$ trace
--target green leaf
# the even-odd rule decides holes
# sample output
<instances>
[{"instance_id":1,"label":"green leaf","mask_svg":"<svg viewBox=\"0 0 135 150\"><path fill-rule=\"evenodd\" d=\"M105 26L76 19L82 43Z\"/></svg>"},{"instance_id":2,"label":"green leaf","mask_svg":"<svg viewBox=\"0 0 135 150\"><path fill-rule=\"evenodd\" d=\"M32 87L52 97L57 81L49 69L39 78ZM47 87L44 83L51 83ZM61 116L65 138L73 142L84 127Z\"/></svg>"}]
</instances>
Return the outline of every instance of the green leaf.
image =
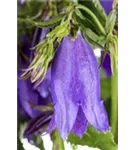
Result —
<instances>
[{"instance_id":1,"label":"green leaf","mask_svg":"<svg viewBox=\"0 0 135 150\"><path fill-rule=\"evenodd\" d=\"M33 136L32 139L33 144L38 148L41 150L45 150L43 141L41 137L39 136Z\"/></svg>"},{"instance_id":2,"label":"green leaf","mask_svg":"<svg viewBox=\"0 0 135 150\"><path fill-rule=\"evenodd\" d=\"M51 139L53 143L53 149L51 150L65 150L64 143L63 139L60 137L58 131L56 129L52 132L51 137Z\"/></svg>"},{"instance_id":3,"label":"green leaf","mask_svg":"<svg viewBox=\"0 0 135 150\"><path fill-rule=\"evenodd\" d=\"M92 30L88 30L90 31L88 32L87 33L85 29L87 28L82 28L81 30L85 39L89 44L91 46L92 46L93 49L98 47L102 49L104 49L105 42L105 38L103 36L99 36L95 34ZM92 38L93 37L95 38Z\"/></svg>"},{"instance_id":4,"label":"green leaf","mask_svg":"<svg viewBox=\"0 0 135 150\"><path fill-rule=\"evenodd\" d=\"M71 143L71 144L80 145L86 145L90 147L99 148L101 150L117 150L117 146L115 142L114 141L112 133L109 131L105 132L107 133L102 133L94 129L93 127L89 126L85 134L82 138L80 138L72 133L69 136L67 141Z\"/></svg>"},{"instance_id":5,"label":"green leaf","mask_svg":"<svg viewBox=\"0 0 135 150\"><path fill-rule=\"evenodd\" d=\"M26 3L27 8L29 11L28 16L32 16L30 17L34 16L44 9L46 8L45 2L37 1L36 2L33 0L27 0Z\"/></svg>"},{"instance_id":6,"label":"green leaf","mask_svg":"<svg viewBox=\"0 0 135 150\"><path fill-rule=\"evenodd\" d=\"M32 102L33 101L28 101L28 104L33 108L36 110L40 110L38 111L44 112L53 111L53 103L51 103L44 105L38 105Z\"/></svg>"},{"instance_id":7,"label":"green leaf","mask_svg":"<svg viewBox=\"0 0 135 150\"><path fill-rule=\"evenodd\" d=\"M104 47L105 43L105 36L99 36L92 31L92 30L88 28L84 28L83 31L86 36L90 38L88 39L92 39L90 40L93 41L98 44L99 47L99 45L102 46L102 49Z\"/></svg>"},{"instance_id":8,"label":"green leaf","mask_svg":"<svg viewBox=\"0 0 135 150\"><path fill-rule=\"evenodd\" d=\"M106 22L105 26L106 32L107 33L113 33L114 28L116 21L117 14L116 10L112 10L108 16Z\"/></svg>"},{"instance_id":9,"label":"green leaf","mask_svg":"<svg viewBox=\"0 0 135 150\"><path fill-rule=\"evenodd\" d=\"M18 22L19 21L22 22L20 21L28 23L34 26L42 28L46 28L51 27L57 24L65 17L65 13L61 14L59 14L59 15L47 21L42 22L34 21L30 19L26 19L18 18Z\"/></svg>"},{"instance_id":10,"label":"green leaf","mask_svg":"<svg viewBox=\"0 0 135 150\"><path fill-rule=\"evenodd\" d=\"M22 143L21 142L21 128L22 124L25 124L23 123L27 121L24 119L18 114L17 117L17 150L25 150Z\"/></svg>"},{"instance_id":11,"label":"green leaf","mask_svg":"<svg viewBox=\"0 0 135 150\"><path fill-rule=\"evenodd\" d=\"M114 35L113 36L110 32L107 37L106 44L106 49L108 49L110 53L111 61L111 68L113 74L113 69L116 68L118 68L118 37Z\"/></svg>"},{"instance_id":12,"label":"green leaf","mask_svg":"<svg viewBox=\"0 0 135 150\"><path fill-rule=\"evenodd\" d=\"M99 30L98 32L97 28L95 28L94 24L83 15L80 11L81 10L76 9L75 11L76 15L76 18L82 32L85 38L88 42L93 48L98 47L102 48L103 50L104 48L104 44L105 46L106 39L104 35L100 35Z\"/></svg>"},{"instance_id":13,"label":"green leaf","mask_svg":"<svg viewBox=\"0 0 135 150\"><path fill-rule=\"evenodd\" d=\"M103 26L105 26L105 24L107 16L104 10L99 1L100 0L79 0L79 3L85 6L91 10L97 17L99 21L100 21Z\"/></svg>"},{"instance_id":14,"label":"green leaf","mask_svg":"<svg viewBox=\"0 0 135 150\"><path fill-rule=\"evenodd\" d=\"M80 5L80 4L76 6L76 9L84 10L82 11L85 12L85 16L87 13L87 18L92 24L93 22L94 27L97 28L98 32L102 35L105 35L106 34L105 30L103 26L98 19L94 13L89 9L83 5Z\"/></svg>"}]
</instances>

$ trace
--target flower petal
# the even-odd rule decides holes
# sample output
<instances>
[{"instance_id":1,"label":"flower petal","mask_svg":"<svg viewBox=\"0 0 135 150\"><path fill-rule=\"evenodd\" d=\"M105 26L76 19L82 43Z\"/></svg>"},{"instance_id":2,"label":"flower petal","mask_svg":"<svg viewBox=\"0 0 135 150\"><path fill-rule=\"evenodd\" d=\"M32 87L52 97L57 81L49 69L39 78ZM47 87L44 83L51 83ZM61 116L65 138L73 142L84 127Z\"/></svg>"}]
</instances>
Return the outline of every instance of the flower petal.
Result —
<instances>
[{"instance_id":1,"label":"flower petal","mask_svg":"<svg viewBox=\"0 0 135 150\"><path fill-rule=\"evenodd\" d=\"M111 66L110 58L109 54L107 54L104 59L103 62L102 66L107 76L110 77L112 75Z\"/></svg>"},{"instance_id":2,"label":"flower petal","mask_svg":"<svg viewBox=\"0 0 135 150\"><path fill-rule=\"evenodd\" d=\"M107 14L110 14L108 13L112 10L113 0L100 0L100 2L104 9Z\"/></svg>"},{"instance_id":3,"label":"flower petal","mask_svg":"<svg viewBox=\"0 0 135 150\"><path fill-rule=\"evenodd\" d=\"M52 82L52 97L54 101L55 105L54 107L55 109L54 115L55 113L55 122L58 129L59 133L64 140L68 135L72 128L76 119L77 114L78 110L78 106L76 102L75 104L75 100L73 94L73 88L71 88L73 82L72 78L75 78L75 74L74 74L76 70L74 70L75 65L73 61L73 50L74 46L72 41L70 41L68 37L66 37L59 46L56 54L55 59L52 65L52 74L51 78Z\"/></svg>"},{"instance_id":4,"label":"flower petal","mask_svg":"<svg viewBox=\"0 0 135 150\"><path fill-rule=\"evenodd\" d=\"M75 123L73 127L72 132L73 132L81 138L84 134L87 128L88 121L87 120L81 108L79 108L79 109Z\"/></svg>"},{"instance_id":5,"label":"flower petal","mask_svg":"<svg viewBox=\"0 0 135 150\"><path fill-rule=\"evenodd\" d=\"M30 117L37 117L35 116L39 115L39 111L36 110L31 107L28 103L28 101L32 101L33 103L38 104L39 98L39 97L38 93L34 90L33 91L33 87L30 81L31 80L20 80L18 77L18 98L23 108L28 114ZM20 72L19 75L20 77Z\"/></svg>"},{"instance_id":6,"label":"flower petal","mask_svg":"<svg viewBox=\"0 0 135 150\"><path fill-rule=\"evenodd\" d=\"M83 87L81 93L82 94L81 105L84 113L90 124L97 129L101 131L106 131L104 130L109 129L109 126L103 126L107 124L108 124L106 112L105 114L104 106L102 104L101 106L100 95L100 80L98 68L98 64L97 64L95 56L93 51L83 38L81 35L79 35L77 40L76 41L78 44L76 48L78 55L76 58L78 59L78 74L80 81L80 83Z\"/></svg>"},{"instance_id":7,"label":"flower petal","mask_svg":"<svg viewBox=\"0 0 135 150\"><path fill-rule=\"evenodd\" d=\"M50 91L50 87L51 73L51 68L49 68L46 75L44 80L43 81L37 88L37 90L43 98L45 98L49 95Z\"/></svg>"}]
</instances>

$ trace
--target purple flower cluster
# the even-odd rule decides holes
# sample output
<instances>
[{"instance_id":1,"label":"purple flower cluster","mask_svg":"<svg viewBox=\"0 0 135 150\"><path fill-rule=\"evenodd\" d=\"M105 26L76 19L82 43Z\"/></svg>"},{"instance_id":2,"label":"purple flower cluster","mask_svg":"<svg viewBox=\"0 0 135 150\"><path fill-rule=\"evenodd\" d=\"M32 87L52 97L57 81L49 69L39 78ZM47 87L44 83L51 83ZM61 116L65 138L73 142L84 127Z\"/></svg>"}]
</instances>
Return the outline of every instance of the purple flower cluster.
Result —
<instances>
[{"instance_id":1,"label":"purple flower cluster","mask_svg":"<svg viewBox=\"0 0 135 150\"><path fill-rule=\"evenodd\" d=\"M103 102L100 97L100 80L97 62L92 49L91 48L84 39L80 32L77 36L76 40L71 40L70 36L65 37L58 47L56 53L55 57L51 66L48 70L47 74L43 82L35 90L29 79L25 80L21 80L18 78L18 106L19 111L22 115L27 116L34 118L30 122L25 132L26 137L36 133L47 124L44 132L50 133L56 126L60 135L63 139L67 138L70 132L74 132L76 134L81 138L86 131L88 123L96 129L102 132L106 132L109 128L108 119L107 114L104 107ZM29 101L33 102L36 105L40 105L45 106L51 102L53 103L54 107L54 111L44 113L31 107L28 102ZM40 37L41 41L46 35L46 31L42 30ZM111 10L107 8L107 13ZM21 75L18 71L18 77ZM23 67L26 67L25 62ZM102 1L103 6L106 7ZM26 50L29 51L29 49Z\"/></svg>"}]
</instances>

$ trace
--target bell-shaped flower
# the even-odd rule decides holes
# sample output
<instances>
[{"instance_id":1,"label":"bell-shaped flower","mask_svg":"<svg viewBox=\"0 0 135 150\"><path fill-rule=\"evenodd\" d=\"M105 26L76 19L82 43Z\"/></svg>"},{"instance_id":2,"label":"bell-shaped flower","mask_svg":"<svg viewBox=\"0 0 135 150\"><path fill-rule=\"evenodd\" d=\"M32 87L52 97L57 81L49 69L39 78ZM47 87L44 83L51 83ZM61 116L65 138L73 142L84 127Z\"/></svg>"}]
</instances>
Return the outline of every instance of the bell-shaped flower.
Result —
<instances>
[{"instance_id":1,"label":"bell-shaped flower","mask_svg":"<svg viewBox=\"0 0 135 150\"><path fill-rule=\"evenodd\" d=\"M81 137L84 133L87 127L88 123L98 130L104 132L109 129L108 120L106 112L104 107L103 102L100 98L100 79L99 75L97 62L92 49L83 38L81 34L79 33L76 39L73 41L70 36L64 38L62 42L59 46L56 53L52 66L51 75L51 87L52 92L51 92L54 103L54 115L55 123L60 135L63 139L67 138L67 137L71 130Z\"/></svg>"}]
</instances>

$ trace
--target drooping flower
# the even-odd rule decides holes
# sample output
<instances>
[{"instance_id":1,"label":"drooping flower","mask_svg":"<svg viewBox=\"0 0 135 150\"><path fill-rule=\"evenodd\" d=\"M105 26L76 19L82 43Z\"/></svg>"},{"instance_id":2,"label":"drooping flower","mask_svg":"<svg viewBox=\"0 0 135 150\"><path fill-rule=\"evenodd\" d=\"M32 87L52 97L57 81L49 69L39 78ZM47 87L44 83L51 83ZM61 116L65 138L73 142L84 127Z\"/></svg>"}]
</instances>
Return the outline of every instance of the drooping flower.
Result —
<instances>
[{"instance_id":1,"label":"drooping flower","mask_svg":"<svg viewBox=\"0 0 135 150\"><path fill-rule=\"evenodd\" d=\"M100 79L98 71L98 66L93 51L83 38L81 34L79 34L75 41L71 41L71 37L69 36L64 38L62 42L59 46L55 57L52 65L51 78L52 92L51 92L54 103L54 115L56 127L58 128L59 133L64 140L72 130L81 137L84 133L87 127L87 122L89 122L93 127L102 132L103 132L109 129L108 120L106 112L104 108L103 102L100 98Z\"/></svg>"},{"instance_id":2,"label":"drooping flower","mask_svg":"<svg viewBox=\"0 0 135 150\"><path fill-rule=\"evenodd\" d=\"M24 56L25 55L29 60L26 60L25 57L20 57L20 54L19 56L19 60L20 64L18 70L18 84L17 88L18 100L18 110L19 114L25 118L27 118L31 121L28 124L28 126L25 131L24 136L28 138L29 139L33 134L40 133L42 129L43 128L47 133L51 132L54 127L54 122L52 117L53 111L51 110L49 110L45 112L41 111L35 107L42 107L42 109L44 109L49 106L52 102L49 92L49 85L50 77L49 70L44 80L42 85L35 89L33 84L31 83L30 79L24 80L20 80L20 77L23 72L22 73L21 69L27 68L29 64L30 63L30 58L33 57L33 51L30 50L30 48L36 45L38 41L43 40L46 36L46 34L48 30L44 29L40 30L41 29L36 29L36 32L34 33L33 40L31 43L25 33L21 35L21 37L20 42L22 46L21 50ZM33 104L31 105L30 103L32 103ZM35 125L36 123L36 127Z\"/></svg>"}]
</instances>

